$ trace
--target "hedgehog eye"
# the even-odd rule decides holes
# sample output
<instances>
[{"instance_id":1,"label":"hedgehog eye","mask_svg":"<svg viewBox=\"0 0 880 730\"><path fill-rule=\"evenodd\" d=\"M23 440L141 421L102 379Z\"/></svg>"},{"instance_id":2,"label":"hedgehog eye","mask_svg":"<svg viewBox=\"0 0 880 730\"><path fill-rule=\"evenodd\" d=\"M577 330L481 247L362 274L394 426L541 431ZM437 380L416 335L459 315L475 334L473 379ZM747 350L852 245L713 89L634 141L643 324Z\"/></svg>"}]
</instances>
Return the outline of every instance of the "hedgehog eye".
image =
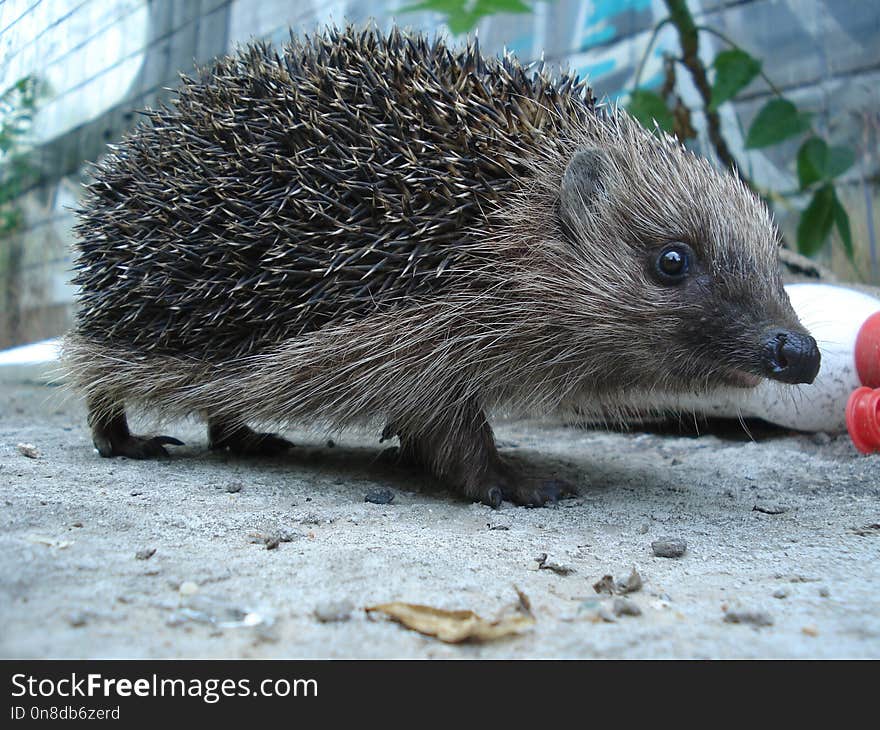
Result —
<instances>
[{"instance_id":1,"label":"hedgehog eye","mask_svg":"<svg viewBox=\"0 0 880 730\"><path fill-rule=\"evenodd\" d=\"M656 259L655 270L660 281L665 284L673 285L682 282L689 272L693 257L693 252L687 244L677 242L668 245L662 249Z\"/></svg>"}]
</instances>

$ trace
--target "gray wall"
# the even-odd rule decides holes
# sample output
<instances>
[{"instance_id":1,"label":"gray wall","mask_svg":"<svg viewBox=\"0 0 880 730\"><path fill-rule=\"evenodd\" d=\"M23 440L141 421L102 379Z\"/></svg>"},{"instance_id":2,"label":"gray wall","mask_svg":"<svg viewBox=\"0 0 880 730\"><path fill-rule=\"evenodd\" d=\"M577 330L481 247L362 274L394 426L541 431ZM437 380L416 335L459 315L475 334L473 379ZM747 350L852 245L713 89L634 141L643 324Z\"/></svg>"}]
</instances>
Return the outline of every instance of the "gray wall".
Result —
<instances>
[{"instance_id":1,"label":"gray wall","mask_svg":"<svg viewBox=\"0 0 880 730\"><path fill-rule=\"evenodd\" d=\"M35 158L43 174L21 200L26 225L14 236L0 242L0 347L59 334L69 325L72 288L68 285L72 216L85 166L136 120L135 110L164 98L178 75L254 36L282 41L291 25L298 33L328 23L372 19L387 27L406 0L22 0L7 0L0 8L0 89L33 72L50 86L34 125ZM718 28L764 61L766 71L787 96L816 114L817 125L837 143L846 143L859 150L859 163L848 175L843 197L852 217L854 237L863 245L857 268L851 271L839 260L845 274L866 280L872 278L867 250L870 222L879 230L877 188L862 181L878 171L877 136L880 88L880 1L861 0L692 0L691 7L702 23ZM568 65L591 77L595 92L615 100L627 89L655 22L666 14L661 0L557 0L536 5L534 14L485 18L479 25L480 42L487 53L510 48L523 60L539 58ZM768 94L766 86L757 80L734 108L725 109L722 124L734 150L758 181L783 188L795 186L792 161L798 143L744 155L741 132ZM659 80L663 51L678 48L672 28L662 31L642 77L648 83ZM399 23L417 28L442 28L441 17L428 13L397 14ZM705 35L701 44L707 62L724 44ZM694 89L685 88L685 101L697 103Z\"/></svg>"}]
</instances>

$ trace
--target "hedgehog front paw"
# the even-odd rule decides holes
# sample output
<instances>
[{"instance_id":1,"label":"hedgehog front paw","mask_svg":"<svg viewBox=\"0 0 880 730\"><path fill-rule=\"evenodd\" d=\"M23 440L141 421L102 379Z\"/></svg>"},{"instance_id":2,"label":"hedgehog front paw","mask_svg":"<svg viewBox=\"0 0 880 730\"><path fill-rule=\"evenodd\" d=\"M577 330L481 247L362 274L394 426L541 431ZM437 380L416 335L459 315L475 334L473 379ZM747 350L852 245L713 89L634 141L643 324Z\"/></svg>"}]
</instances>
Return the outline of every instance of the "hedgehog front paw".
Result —
<instances>
[{"instance_id":1,"label":"hedgehog front paw","mask_svg":"<svg viewBox=\"0 0 880 730\"><path fill-rule=\"evenodd\" d=\"M97 436L92 440L101 457L107 457L124 456L129 458L142 460L146 459L169 458L169 453L163 446L168 445L180 446L185 444L181 441L169 436L144 437L129 434L116 438L109 438L105 436Z\"/></svg>"}]
</instances>

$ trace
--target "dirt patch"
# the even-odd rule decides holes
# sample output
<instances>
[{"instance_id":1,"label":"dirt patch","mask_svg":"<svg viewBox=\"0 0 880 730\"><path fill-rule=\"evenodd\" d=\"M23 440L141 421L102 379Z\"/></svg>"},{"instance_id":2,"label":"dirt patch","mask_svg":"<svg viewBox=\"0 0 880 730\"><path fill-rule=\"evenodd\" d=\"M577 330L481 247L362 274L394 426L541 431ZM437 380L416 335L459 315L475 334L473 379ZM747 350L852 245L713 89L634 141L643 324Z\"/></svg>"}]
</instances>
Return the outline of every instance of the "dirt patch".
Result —
<instances>
[{"instance_id":1,"label":"dirt patch","mask_svg":"<svg viewBox=\"0 0 880 730\"><path fill-rule=\"evenodd\" d=\"M3 505L0 540L0 655L7 657L654 657L880 657L880 530L880 457L860 457L845 437L767 436L758 441L655 434L588 432L557 423L505 422L497 428L504 452L578 483L579 495L547 510L503 506L500 511L463 501L416 473L390 468L380 458L379 434L289 434L298 446L280 458L248 462L207 450L204 428L194 423L172 424L166 431L187 442L164 463L100 459L92 449L81 406L45 384L39 370L3 368L0 376L0 499ZM516 586L528 597L535 622L529 631L491 643L450 645L387 621L369 621L363 608L398 601L494 617L510 602ZM624 579L635 569L642 585L624 602L613 585L598 595L594 587L605 575ZM687 543L687 550L676 559L655 557L652 543L672 536ZM772 626L723 620L746 609L752 615L772 615ZM351 606L345 620L326 620L327 606ZM365 502L365 494L392 492L392 503ZM24 455L17 444L33 445L40 458Z\"/></svg>"}]
</instances>

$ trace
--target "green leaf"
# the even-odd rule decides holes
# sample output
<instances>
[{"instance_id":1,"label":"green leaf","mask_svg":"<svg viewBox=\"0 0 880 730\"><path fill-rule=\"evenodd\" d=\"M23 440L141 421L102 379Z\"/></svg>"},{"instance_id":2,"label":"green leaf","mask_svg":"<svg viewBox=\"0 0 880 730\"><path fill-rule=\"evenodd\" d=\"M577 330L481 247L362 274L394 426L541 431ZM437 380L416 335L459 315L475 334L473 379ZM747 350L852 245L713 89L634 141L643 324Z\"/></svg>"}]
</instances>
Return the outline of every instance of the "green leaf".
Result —
<instances>
[{"instance_id":1,"label":"green leaf","mask_svg":"<svg viewBox=\"0 0 880 730\"><path fill-rule=\"evenodd\" d=\"M423 0L414 4L401 7L398 12L430 11L440 13L446 16L445 21L452 33L456 35L465 33L473 29L482 17L504 13L527 13L532 11L532 7L523 0Z\"/></svg>"},{"instance_id":2,"label":"green leaf","mask_svg":"<svg viewBox=\"0 0 880 730\"><path fill-rule=\"evenodd\" d=\"M826 181L834 179L850 168L855 162L855 154L850 148L841 146L831 147L823 140L817 137L810 137L800 148L797 159L797 169L800 188L804 189L813 183L821 180Z\"/></svg>"},{"instance_id":3,"label":"green leaf","mask_svg":"<svg viewBox=\"0 0 880 730\"><path fill-rule=\"evenodd\" d=\"M797 171L800 188L803 189L822 178L817 161L823 158L826 153L827 145L824 140L814 137L810 137L801 145L797 157Z\"/></svg>"},{"instance_id":4,"label":"green leaf","mask_svg":"<svg viewBox=\"0 0 880 730\"><path fill-rule=\"evenodd\" d=\"M809 204L802 214L798 225L797 232L798 249L803 254L809 256L815 255L823 246L831 230L835 217L834 205L836 201L833 185L826 184L815 192Z\"/></svg>"},{"instance_id":5,"label":"green leaf","mask_svg":"<svg viewBox=\"0 0 880 730\"><path fill-rule=\"evenodd\" d=\"M762 66L761 62L742 50L736 49L719 52L713 64L716 71L711 96L710 110L715 110L723 103L732 98L749 84L761 71Z\"/></svg>"},{"instance_id":6,"label":"green leaf","mask_svg":"<svg viewBox=\"0 0 880 730\"><path fill-rule=\"evenodd\" d=\"M649 129L653 129L655 119L660 128L669 133L673 132L674 119L663 98L658 93L642 89L633 90L627 109L631 115L637 119L643 126Z\"/></svg>"},{"instance_id":7,"label":"green leaf","mask_svg":"<svg viewBox=\"0 0 880 730\"><path fill-rule=\"evenodd\" d=\"M804 132L810 128L810 114L798 111L795 105L789 101L777 98L769 101L761 108L752 123L748 131L745 145L747 149L761 148L775 144Z\"/></svg>"},{"instance_id":8,"label":"green leaf","mask_svg":"<svg viewBox=\"0 0 880 730\"><path fill-rule=\"evenodd\" d=\"M476 5L484 11L489 11L495 13L524 13L532 11L532 7L523 0L477 0Z\"/></svg>"},{"instance_id":9,"label":"green leaf","mask_svg":"<svg viewBox=\"0 0 880 730\"><path fill-rule=\"evenodd\" d=\"M833 209L833 216L835 225L839 234L848 258L851 262L854 261L854 253L850 223L848 213L837 197L834 192Z\"/></svg>"}]
</instances>

